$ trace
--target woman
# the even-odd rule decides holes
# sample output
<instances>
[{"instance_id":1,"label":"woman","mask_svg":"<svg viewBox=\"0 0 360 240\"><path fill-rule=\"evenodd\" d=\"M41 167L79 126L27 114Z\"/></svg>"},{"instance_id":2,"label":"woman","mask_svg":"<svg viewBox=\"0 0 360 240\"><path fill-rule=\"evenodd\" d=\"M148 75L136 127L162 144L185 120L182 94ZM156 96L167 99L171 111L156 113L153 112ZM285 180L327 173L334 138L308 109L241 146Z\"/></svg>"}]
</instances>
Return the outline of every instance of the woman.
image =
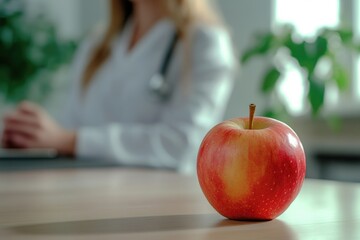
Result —
<instances>
[{"instance_id":1,"label":"woman","mask_svg":"<svg viewBox=\"0 0 360 240\"><path fill-rule=\"evenodd\" d=\"M184 171L195 168L197 149L206 132L222 118L232 87L235 62L229 36L205 0L110 0L111 17L106 32L100 37L93 37L85 42L79 50L74 62L74 81L68 110L60 124L55 121L39 107L29 102L21 103L16 110L5 117L2 143L5 147L28 148L55 148L62 154L79 157L104 158L110 159L124 165L169 168ZM151 78L162 71L172 42L174 46L164 78L167 85L163 85L161 80Z\"/></svg>"}]
</instances>

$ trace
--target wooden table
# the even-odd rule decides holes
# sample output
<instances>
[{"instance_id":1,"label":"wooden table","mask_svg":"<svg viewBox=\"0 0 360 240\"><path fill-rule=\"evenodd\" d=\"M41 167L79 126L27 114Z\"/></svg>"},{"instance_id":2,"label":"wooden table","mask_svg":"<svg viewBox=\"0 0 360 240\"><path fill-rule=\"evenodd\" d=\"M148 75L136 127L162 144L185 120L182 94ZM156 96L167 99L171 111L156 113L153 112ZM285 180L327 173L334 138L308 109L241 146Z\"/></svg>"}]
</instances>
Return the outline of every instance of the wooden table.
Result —
<instances>
[{"instance_id":1,"label":"wooden table","mask_svg":"<svg viewBox=\"0 0 360 240\"><path fill-rule=\"evenodd\" d=\"M36 239L98 239L168 239L172 240L181 239L287 239L339 239L343 240L360 239L360 184L355 184L314 180L306 180L300 194L287 211L276 220L264 222L238 222L225 219L214 211L202 194L195 176L185 176L165 171L133 169L109 168L105 169L70 169L19 171L0 173L0 239L25 239L29 240Z\"/></svg>"}]
</instances>

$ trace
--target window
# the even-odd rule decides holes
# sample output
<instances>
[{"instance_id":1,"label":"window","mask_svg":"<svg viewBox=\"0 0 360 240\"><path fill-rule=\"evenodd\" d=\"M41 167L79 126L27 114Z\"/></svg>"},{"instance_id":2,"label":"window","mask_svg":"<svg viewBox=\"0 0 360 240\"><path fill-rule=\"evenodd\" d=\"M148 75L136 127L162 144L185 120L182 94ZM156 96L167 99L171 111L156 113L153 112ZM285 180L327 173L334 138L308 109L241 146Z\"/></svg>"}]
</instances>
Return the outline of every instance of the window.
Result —
<instances>
[{"instance_id":1,"label":"window","mask_svg":"<svg viewBox=\"0 0 360 240\"><path fill-rule=\"evenodd\" d=\"M302 36L309 37L315 35L318 30L323 27L336 27L340 21L340 0L274 0L273 25L275 27L287 23L292 24L295 28L297 33ZM298 115L304 112L305 108L304 100L306 92L305 82L302 74L296 69L292 63L288 63L286 67L287 71L280 83L279 93L281 98L286 98L287 107L289 112L294 115ZM339 97L337 91L328 91L326 97L326 102L337 102ZM357 87L360 93L360 83ZM360 60L358 63L360 69Z\"/></svg>"},{"instance_id":2,"label":"window","mask_svg":"<svg viewBox=\"0 0 360 240\"><path fill-rule=\"evenodd\" d=\"M318 29L325 26L330 27L336 27L339 23L340 16L339 5L339 0L275 0L274 24L290 23L294 25L298 32L300 34L304 36L310 36L315 34ZM326 9L323 7L326 6Z\"/></svg>"}]
</instances>

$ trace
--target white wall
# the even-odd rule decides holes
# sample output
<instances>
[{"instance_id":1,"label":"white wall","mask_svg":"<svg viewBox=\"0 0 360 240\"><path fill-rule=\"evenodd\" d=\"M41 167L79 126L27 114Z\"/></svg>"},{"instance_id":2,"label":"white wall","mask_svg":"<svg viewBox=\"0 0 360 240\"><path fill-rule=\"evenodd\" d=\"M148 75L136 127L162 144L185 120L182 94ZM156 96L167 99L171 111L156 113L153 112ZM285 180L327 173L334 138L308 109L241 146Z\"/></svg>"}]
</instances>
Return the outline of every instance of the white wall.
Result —
<instances>
[{"instance_id":1,"label":"white wall","mask_svg":"<svg viewBox=\"0 0 360 240\"><path fill-rule=\"evenodd\" d=\"M101 21L106 19L107 9L107 1L103 0L33 0L26 0L27 13L30 15L36 15L34 14L44 13L57 24L60 32L62 36L66 38L77 39L81 37L93 26L101 20Z\"/></svg>"},{"instance_id":2,"label":"white wall","mask_svg":"<svg viewBox=\"0 0 360 240\"><path fill-rule=\"evenodd\" d=\"M234 43L240 54L244 49L250 45L253 36L255 32L270 31L271 23L272 0L253 0L249 1L237 0L218 0L217 4L222 15L228 25L233 36ZM251 102L257 104L258 108L257 112L260 113L263 109L264 99L259 90L260 82L263 66L263 62L255 59L245 67L241 67L239 75L226 113L225 118L229 118L239 116L248 116L248 106Z\"/></svg>"}]
</instances>

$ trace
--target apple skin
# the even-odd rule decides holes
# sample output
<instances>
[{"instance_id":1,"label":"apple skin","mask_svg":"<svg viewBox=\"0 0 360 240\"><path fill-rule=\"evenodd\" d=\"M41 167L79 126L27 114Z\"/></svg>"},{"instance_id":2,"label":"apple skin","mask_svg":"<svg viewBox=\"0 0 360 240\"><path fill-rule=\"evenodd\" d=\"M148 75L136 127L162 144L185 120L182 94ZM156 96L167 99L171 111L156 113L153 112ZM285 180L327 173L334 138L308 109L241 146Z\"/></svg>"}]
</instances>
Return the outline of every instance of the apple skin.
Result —
<instances>
[{"instance_id":1,"label":"apple skin","mask_svg":"<svg viewBox=\"0 0 360 240\"><path fill-rule=\"evenodd\" d=\"M204 138L200 146L197 159L197 174L200 186L209 203L224 217L235 220L270 220L276 218L285 211L297 196L302 186L305 177L306 167L306 159L302 143L296 134L288 125L275 119L263 117L255 117L253 121L253 128L248 130L249 118L236 118L221 122L210 130Z\"/></svg>"}]
</instances>

